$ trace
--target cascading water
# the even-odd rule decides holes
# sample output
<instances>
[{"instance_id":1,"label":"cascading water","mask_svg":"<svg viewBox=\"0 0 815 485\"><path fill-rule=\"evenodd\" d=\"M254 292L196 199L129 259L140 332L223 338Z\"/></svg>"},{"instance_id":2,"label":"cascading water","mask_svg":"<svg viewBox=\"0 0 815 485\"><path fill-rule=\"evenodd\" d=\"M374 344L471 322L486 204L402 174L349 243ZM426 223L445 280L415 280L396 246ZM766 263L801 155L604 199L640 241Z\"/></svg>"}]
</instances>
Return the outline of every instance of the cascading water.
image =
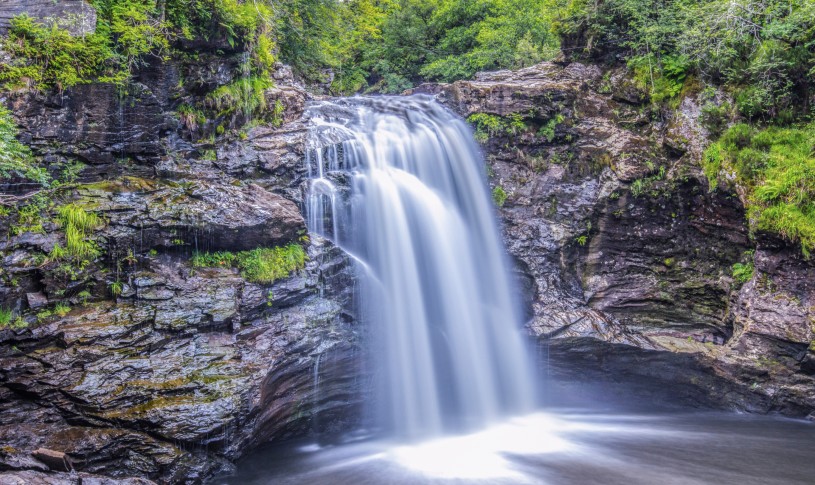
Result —
<instances>
[{"instance_id":1,"label":"cascading water","mask_svg":"<svg viewBox=\"0 0 815 485\"><path fill-rule=\"evenodd\" d=\"M529 410L533 404L533 381L521 334L521 319L484 176L484 162L467 125L427 96L357 98L318 103L308 108L311 125L307 162L311 181L305 203L310 232L332 240L355 258L361 273L363 320L370 323L374 347L383 425L404 437L429 436L453 429L480 427L505 414Z\"/></svg>"}]
</instances>

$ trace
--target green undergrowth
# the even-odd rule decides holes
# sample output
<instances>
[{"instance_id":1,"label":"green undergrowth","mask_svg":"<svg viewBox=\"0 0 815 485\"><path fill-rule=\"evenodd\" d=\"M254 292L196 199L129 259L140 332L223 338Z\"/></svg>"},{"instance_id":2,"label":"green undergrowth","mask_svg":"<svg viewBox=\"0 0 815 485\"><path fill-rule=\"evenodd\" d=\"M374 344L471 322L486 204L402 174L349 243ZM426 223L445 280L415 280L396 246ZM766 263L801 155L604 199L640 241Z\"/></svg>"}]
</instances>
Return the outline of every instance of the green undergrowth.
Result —
<instances>
[{"instance_id":1,"label":"green undergrowth","mask_svg":"<svg viewBox=\"0 0 815 485\"><path fill-rule=\"evenodd\" d=\"M268 2L229 0L90 0L91 5L97 10L97 23L94 33L73 36L64 25L39 21L23 14L11 19L7 36L0 41L0 46L10 57L10 62L0 64L0 83L7 89L21 87L56 88L61 90L76 85L99 81L123 84L128 81L134 68L146 64L149 56L168 58L180 41L224 39L232 48L246 53L251 75L268 77L275 63L275 15Z\"/></svg>"},{"instance_id":2,"label":"green undergrowth","mask_svg":"<svg viewBox=\"0 0 815 485\"><path fill-rule=\"evenodd\" d=\"M742 285L746 283L752 279L755 271L754 262L754 258L755 250L748 250L742 256L741 261L732 265L732 275L736 282Z\"/></svg>"},{"instance_id":3,"label":"green undergrowth","mask_svg":"<svg viewBox=\"0 0 815 485\"><path fill-rule=\"evenodd\" d=\"M260 248L235 253L226 251L195 253L191 259L192 266L197 268L218 267L234 267L239 269L242 276L250 282L268 284L280 279L288 277L293 272L304 268L307 256L303 247L298 244L290 244L286 246L269 248Z\"/></svg>"},{"instance_id":4,"label":"green undergrowth","mask_svg":"<svg viewBox=\"0 0 815 485\"><path fill-rule=\"evenodd\" d=\"M503 207L508 197L508 195L505 190L502 186L498 185L493 189L492 193L492 197L495 204L499 207Z\"/></svg>"},{"instance_id":5,"label":"green undergrowth","mask_svg":"<svg viewBox=\"0 0 815 485\"><path fill-rule=\"evenodd\" d=\"M248 118L266 110L267 104L264 94L265 90L272 87L271 79L267 77L252 76L239 79L230 84L219 87L208 95L205 102L206 106L216 111L218 116L227 116L238 113L242 114Z\"/></svg>"},{"instance_id":6,"label":"green undergrowth","mask_svg":"<svg viewBox=\"0 0 815 485\"><path fill-rule=\"evenodd\" d=\"M35 160L29 148L17 140L17 126L13 119L9 110L0 105L0 180L16 176L28 179L44 185L49 184L50 178L46 170L36 165Z\"/></svg>"},{"instance_id":7,"label":"green undergrowth","mask_svg":"<svg viewBox=\"0 0 815 485\"><path fill-rule=\"evenodd\" d=\"M521 114L516 113L505 116L499 116L486 113L476 113L468 116L467 121L475 127L475 138L480 142L485 142L491 137L503 135L516 135L527 130L528 128Z\"/></svg>"},{"instance_id":8,"label":"green undergrowth","mask_svg":"<svg viewBox=\"0 0 815 485\"><path fill-rule=\"evenodd\" d=\"M70 204L59 207L57 221L65 233L65 246L56 244L49 255L50 259L57 261L69 260L76 263L80 263L93 260L100 256L101 252L93 237L94 231L102 225L101 219L96 215L75 204Z\"/></svg>"},{"instance_id":9,"label":"green undergrowth","mask_svg":"<svg viewBox=\"0 0 815 485\"><path fill-rule=\"evenodd\" d=\"M703 169L710 183L711 190L715 190L722 179L731 178L746 189L747 210L752 229L778 234L786 239L799 243L804 256L808 257L815 248L815 123L799 126L758 128L745 124L736 124L726 131L719 140L706 150L703 160Z\"/></svg>"}]
</instances>

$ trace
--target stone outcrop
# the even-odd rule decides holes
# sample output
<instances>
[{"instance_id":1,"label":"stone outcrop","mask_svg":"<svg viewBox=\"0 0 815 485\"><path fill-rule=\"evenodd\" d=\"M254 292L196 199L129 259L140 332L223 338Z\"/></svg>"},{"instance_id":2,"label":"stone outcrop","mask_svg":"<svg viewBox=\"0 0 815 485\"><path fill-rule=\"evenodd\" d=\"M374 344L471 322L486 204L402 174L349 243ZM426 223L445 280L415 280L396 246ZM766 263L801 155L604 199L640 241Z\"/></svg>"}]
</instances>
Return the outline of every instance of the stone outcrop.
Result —
<instances>
[{"instance_id":1,"label":"stone outcrop","mask_svg":"<svg viewBox=\"0 0 815 485\"><path fill-rule=\"evenodd\" d=\"M595 66L545 63L522 70L480 74L470 81L420 86L414 92L431 94L464 117L478 113L516 122L483 137L491 184L508 195L500 211L507 246L514 259L529 311L531 333L571 353L553 353L553 358L568 359L560 375L578 381L619 372L646 374L632 369L656 364L664 375L662 385L684 381L695 390L695 404L804 415L815 409L815 374L813 370L813 262L803 260L795 246L760 235L751 241L740 196L725 190L710 192L698 164L708 133L699 121L700 101L693 95L684 98L676 111L668 114L649 105L646 98L619 68L605 73ZM732 277L732 264L749 259L748 250L755 250L755 276L743 286ZM602 372L594 356L602 356Z\"/></svg>"},{"instance_id":2,"label":"stone outcrop","mask_svg":"<svg viewBox=\"0 0 815 485\"><path fill-rule=\"evenodd\" d=\"M0 5L0 36L8 31L10 20L15 17L24 14L29 16L47 25L54 25L67 30L74 35L81 35L93 33L96 27L96 10L85 0L4 0Z\"/></svg>"},{"instance_id":3,"label":"stone outcrop","mask_svg":"<svg viewBox=\"0 0 815 485\"><path fill-rule=\"evenodd\" d=\"M354 320L353 267L346 256L327 241L309 240L299 206L302 196L305 92L292 79L290 69L282 65L274 75L277 85L265 93L268 106L284 105L281 116L240 132L240 119L220 137L213 120L186 120L176 112L181 103L199 104L209 91L232 81L240 57L203 54L194 59L157 62L135 73L125 90L99 83L77 86L58 92L14 92L1 100L12 109L20 128L20 137L55 175L73 160L85 163L76 179L50 191L31 226L23 224L14 210L0 218L0 253L0 305L20 317L0 329L0 483L154 483L198 483L230 466L247 450L267 442L343 430L355 425L367 391L360 330ZM189 259L197 251L240 251L300 243L309 255L304 268L270 284L251 283L235 268L196 268ZM88 236L100 253L81 264L51 256L53 248L67 245L66 228L60 225L57 208L71 203L99 216L101 224ZM29 186L13 181L0 190L21 197L18 208L32 202ZM58 8L80 2L46 2Z\"/></svg>"}]
</instances>

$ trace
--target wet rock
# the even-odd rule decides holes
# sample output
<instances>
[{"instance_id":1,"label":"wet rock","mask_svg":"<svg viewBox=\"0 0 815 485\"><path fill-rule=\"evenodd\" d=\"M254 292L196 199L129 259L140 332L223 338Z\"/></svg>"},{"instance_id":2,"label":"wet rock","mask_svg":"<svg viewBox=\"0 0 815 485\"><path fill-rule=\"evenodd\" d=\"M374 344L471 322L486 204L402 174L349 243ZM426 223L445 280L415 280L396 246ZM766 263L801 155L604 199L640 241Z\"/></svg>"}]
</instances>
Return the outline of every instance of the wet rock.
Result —
<instances>
[{"instance_id":1,"label":"wet rock","mask_svg":"<svg viewBox=\"0 0 815 485\"><path fill-rule=\"evenodd\" d=\"M708 384L692 387L698 405L733 407L763 412L778 411L803 416L813 410L811 360L812 318L812 269L781 241L760 240L755 256L756 278L742 287L732 279L732 268L753 245L748 235L743 205L737 193L723 189L710 193L698 163L710 133L700 124L702 95L683 98L675 112L661 116L667 121L658 123L648 117L647 95L624 68L603 72L594 65L545 63L515 72L505 71L477 75L474 80L421 86L413 91L431 94L464 117L477 113L520 119L524 127L512 132L495 132L484 143L491 185L502 189L508 196L500 211L506 243L524 288L530 332L554 343L558 339L583 343L570 348L578 361L602 350L609 362L619 355L620 363L585 373L596 378L636 364L637 358L660 363L650 379L689 379ZM702 399L712 383L736 391Z\"/></svg>"},{"instance_id":2,"label":"wet rock","mask_svg":"<svg viewBox=\"0 0 815 485\"><path fill-rule=\"evenodd\" d=\"M29 470L23 471L12 471L0 472L0 485L75 485L78 483L85 485L155 485L155 482L141 478L114 478L86 473L52 473L46 474L41 472Z\"/></svg>"},{"instance_id":3,"label":"wet rock","mask_svg":"<svg viewBox=\"0 0 815 485\"><path fill-rule=\"evenodd\" d=\"M96 10L85 0L5 0L0 6L0 35L6 34L10 25L10 19L25 14L46 25L54 25L67 30L74 35L82 35L94 33L96 25Z\"/></svg>"},{"instance_id":4,"label":"wet rock","mask_svg":"<svg viewBox=\"0 0 815 485\"><path fill-rule=\"evenodd\" d=\"M71 470L72 466L69 459L65 453L44 448L37 448L32 454L36 459L42 462L50 469L56 471L62 471L66 472Z\"/></svg>"},{"instance_id":5,"label":"wet rock","mask_svg":"<svg viewBox=\"0 0 815 485\"><path fill-rule=\"evenodd\" d=\"M305 233L305 224L297 206L285 198L252 184L237 183L233 184L205 180L176 182L167 180L153 180L124 177L114 180L81 186L74 192L81 204L106 216L107 224L102 233L114 245L144 250L157 247L171 247L184 246L199 250L228 250L237 251L261 247L287 244L296 240Z\"/></svg>"},{"instance_id":6,"label":"wet rock","mask_svg":"<svg viewBox=\"0 0 815 485\"><path fill-rule=\"evenodd\" d=\"M28 304L31 309L40 309L48 304L48 300L46 296L41 292L34 293L26 293L26 299Z\"/></svg>"}]
</instances>

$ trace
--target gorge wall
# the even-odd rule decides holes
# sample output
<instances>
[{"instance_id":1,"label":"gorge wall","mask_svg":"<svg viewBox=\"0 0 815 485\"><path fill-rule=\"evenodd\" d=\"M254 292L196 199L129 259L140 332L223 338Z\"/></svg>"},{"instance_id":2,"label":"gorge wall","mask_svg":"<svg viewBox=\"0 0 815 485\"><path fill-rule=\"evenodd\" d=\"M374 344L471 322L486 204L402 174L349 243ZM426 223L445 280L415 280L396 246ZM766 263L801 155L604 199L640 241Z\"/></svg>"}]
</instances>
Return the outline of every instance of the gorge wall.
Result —
<instances>
[{"instance_id":1,"label":"gorge wall","mask_svg":"<svg viewBox=\"0 0 815 485\"><path fill-rule=\"evenodd\" d=\"M192 62L155 62L136 73L125 92L110 84L94 83L52 93L24 91L4 95L2 102L13 110L22 141L53 167L77 160L83 164L75 179L49 191L47 200L39 201L23 181L12 181L3 187L5 200L17 207L2 217L0 303L20 318L0 330L0 481L4 483L73 483L76 478L56 472L80 471L79 477L141 477L163 483L196 483L229 467L244 451L265 442L349 428L358 418L366 393L359 329L354 321L355 279L346 255L323 240L309 240L299 206L304 175L302 110L307 96L282 65L275 75L278 86L264 93L273 107L278 100L287 107L273 123L260 123L240 135L206 138L176 113L179 104L231 81L233 59L215 55ZM196 252L243 251L291 244L304 245L308 258L303 268L270 284L252 282L232 267L196 267L190 259ZM61 262L49 257L56 246L66 246L66 229L59 221L59 210L69 205L97 214L104 223L91 234L101 253L88 264ZM19 209L36 207L36 215L24 220Z\"/></svg>"},{"instance_id":2,"label":"gorge wall","mask_svg":"<svg viewBox=\"0 0 815 485\"><path fill-rule=\"evenodd\" d=\"M568 395L593 382L604 400L622 397L635 385L659 401L804 416L815 410L815 327L815 264L802 257L800 249L768 234L750 234L738 191L721 188L712 192L698 165L709 136L700 119L703 94L688 94L669 115L652 105L622 69L601 70L600 66L546 63L518 71L480 74L473 80L444 85L423 85L413 91L433 94L473 123L487 155L487 168L504 225L505 244L515 259L530 318L529 329L540 338L545 372L559 383L556 391ZM733 277L732 265L750 259L754 250L754 274L744 284Z\"/></svg>"},{"instance_id":3,"label":"gorge wall","mask_svg":"<svg viewBox=\"0 0 815 485\"><path fill-rule=\"evenodd\" d=\"M23 318L20 324L0 328L0 479L14 483L71 483L70 468L89 480L101 474L128 483L202 482L260 443L352 427L368 392L363 345L364 331L354 320L355 282L348 258L326 241L307 238L302 213L306 93L282 64L274 75L277 86L264 92L266 106L284 106L278 117L214 136L209 121L179 113L179 107L235 80L241 53L213 44L212 53L184 59L156 60L136 71L125 89L98 82L61 91L9 93L0 98L14 113L22 141L52 167L84 163L72 181L52 190L35 217L23 210L36 200L25 182L16 179L2 186L3 201L14 208L1 217L0 303ZM658 401L805 416L815 410L815 310L814 265L795 247L767 234L750 235L738 191L710 190L697 165L708 135L699 121L700 95L687 95L672 116L654 109L623 71L585 65L544 63L521 71L481 74L471 81L418 87L472 122L487 156L487 170L528 313L529 329L539 342L542 372L552 379L550 396L590 395L613 399L633 391ZM191 263L195 251L242 251L300 243L309 254L305 267L271 284L252 283L231 267L201 268ZM46 257L68 237L58 222L58 208L72 204L99 215L105 223L93 234L102 254L86 267L72 268ZM733 278L732 265L752 260L754 275L744 284Z\"/></svg>"}]
</instances>

